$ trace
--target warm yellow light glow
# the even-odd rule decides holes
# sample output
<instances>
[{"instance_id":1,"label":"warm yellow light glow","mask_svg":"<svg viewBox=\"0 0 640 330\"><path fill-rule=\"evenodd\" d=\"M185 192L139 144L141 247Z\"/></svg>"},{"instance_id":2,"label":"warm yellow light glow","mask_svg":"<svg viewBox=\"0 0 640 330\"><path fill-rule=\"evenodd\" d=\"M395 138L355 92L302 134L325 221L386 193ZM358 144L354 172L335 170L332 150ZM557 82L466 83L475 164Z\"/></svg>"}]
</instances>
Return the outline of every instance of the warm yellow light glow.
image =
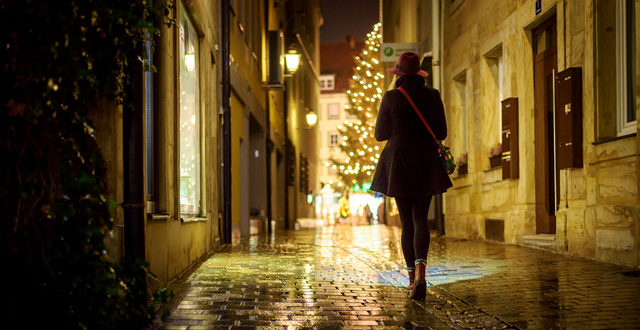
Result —
<instances>
[{"instance_id":1,"label":"warm yellow light glow","mask_svg":"<svg viewBox=\"0 0 640 330\"><path fill-rule=\"evenodd\" d=\"M287 69L290 73L292 73L296 72L299 66L300 62L300 54L299 54L295 51L289 51L285 56L286 63Z\"/></svg>"},{"instance_id":2,"label":"warm yellow light glow","mask_svg":"<svg viewBox=\"0 0 640 330\"><path fill-rule=\"evenodd\" d=\"M315 112L311 111L310 111L306 113L306 121L309 127L313 127L317 122L317 115Z\"/></svg>"},{"instance_id":3,"label":"warm yellow light glow","mask_svg":"<svg viewBox=\"0 0 640 330\"><path fill-rule=\"evenodd\" d=\"M185 64L185 68L186 66L187 71L194 71L195 69L195 54L185 54L185 60L184 58Z\"/></svg>"}]
</instances>

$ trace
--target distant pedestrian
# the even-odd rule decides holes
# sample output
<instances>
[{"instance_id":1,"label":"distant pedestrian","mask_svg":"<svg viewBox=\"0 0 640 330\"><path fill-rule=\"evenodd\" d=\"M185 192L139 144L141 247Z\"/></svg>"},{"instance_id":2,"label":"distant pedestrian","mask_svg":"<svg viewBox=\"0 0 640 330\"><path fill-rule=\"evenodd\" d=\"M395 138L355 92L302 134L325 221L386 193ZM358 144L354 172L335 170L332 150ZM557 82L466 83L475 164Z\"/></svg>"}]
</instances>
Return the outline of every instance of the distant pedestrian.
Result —
<instances>
[{"instance_id":1,"label":"distant pedestrian","mask_svg":"<svg viewBox=\"0 0 640 330\"><path fill-rule=\"evenodd\" d=\"M364 214L366 218L368 226L369 225L371 225L373 220L373 215L371 210L368 204L366 204L364 208Z\"/></svg>"},{"instance_id":2,"label":"distant pedestrian","mask_svg":"<svg viewBox=\"0 0 640 330\"><path fill-rule=\"evenodd\" d=\"M387 91L382 99L375 129L375 138L379 141L389 140L381 153L370 189L395 198L401 220L402 228L401 244L409 275L411 295L413 299L424 300L426 296L426 265L430 239L427 218L429 206L432 196L446 191L452 184L439 158L436 144L428 129L423 123L409 101L411 99L427 122L437 139L442 140L447 136L446 122L443 105L438 91L427 86L424 79L428 74L420 69L420 60L418 54L411 52L406 52L401 55L395 68L387 70L399 76L394 89ZM406 92L407 96L403 95L400 87Z\"/></svg>"},{"instance_id":3,"label":"distant pedestrian","mask_svg":"<svg viewBox=\"0 0 640 330\"><path fill-rule=\"evenodd\" d=\"M378 223L382 224L386 224L386 219L384 201L380 203L377 209L377 211Z\"/></svg>"}]
</instances>

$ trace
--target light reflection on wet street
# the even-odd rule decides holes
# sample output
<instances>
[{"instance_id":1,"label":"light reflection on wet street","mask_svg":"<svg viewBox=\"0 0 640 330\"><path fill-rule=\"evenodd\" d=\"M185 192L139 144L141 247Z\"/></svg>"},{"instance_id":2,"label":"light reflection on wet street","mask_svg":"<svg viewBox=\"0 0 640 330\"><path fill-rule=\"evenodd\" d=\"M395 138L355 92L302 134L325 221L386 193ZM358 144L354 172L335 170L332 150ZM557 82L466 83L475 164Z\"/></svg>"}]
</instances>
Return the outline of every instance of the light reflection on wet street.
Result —
<instances>
[{"instance_id":1,"label":"light reflection on wet street","mask_svg":"<svg viewBox=\"0 0 640 330\"><path fill-rule=\"evenodd\" d=\"M236 326L355 327L382 326L412 328L640 328L640 305L635 302L640 295L640 279L628 268L520 247L477 241L468 241L440 238L432 239L427 278L429 284L427 300L423 302L411 301L404 287L408 282L400 249L400 228L379 225L354 227L342 225L278 233L268 237L255 236L215 254L201 265L181 286L176 305L169 320L160 328L193 329Z\"/></svg>"}]
</instances>

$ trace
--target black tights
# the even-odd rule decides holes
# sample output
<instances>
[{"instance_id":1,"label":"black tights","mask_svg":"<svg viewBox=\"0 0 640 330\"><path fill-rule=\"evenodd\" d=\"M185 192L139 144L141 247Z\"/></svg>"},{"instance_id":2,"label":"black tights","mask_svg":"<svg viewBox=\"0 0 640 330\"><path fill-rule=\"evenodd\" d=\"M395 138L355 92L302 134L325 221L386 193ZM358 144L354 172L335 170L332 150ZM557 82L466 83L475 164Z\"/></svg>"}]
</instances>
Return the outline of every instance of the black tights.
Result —
<instances>
[{"instance_id":1,"label":"black tights","mask_svg":"<svg viewBox=\"0 0 640 330\"><path fill-rule=\"evenodd\" d=\"M399 197L395 198L402 224L402 231L401 242L403 253L408 268L414 268L416 259L422 259L426 261L430 242L430 237L427 219L431 196L417 198Z\"/></svg>"}]
</instances>

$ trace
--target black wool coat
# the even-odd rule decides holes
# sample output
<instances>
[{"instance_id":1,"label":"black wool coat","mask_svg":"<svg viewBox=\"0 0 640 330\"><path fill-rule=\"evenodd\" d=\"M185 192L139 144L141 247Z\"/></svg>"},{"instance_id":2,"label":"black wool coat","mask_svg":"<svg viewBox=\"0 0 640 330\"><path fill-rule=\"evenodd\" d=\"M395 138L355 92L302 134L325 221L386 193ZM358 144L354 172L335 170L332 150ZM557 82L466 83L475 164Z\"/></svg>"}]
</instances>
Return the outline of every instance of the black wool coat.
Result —
<instances>
[{"instance_id":1,"label":"black wool coat","mask_svg":"<svg viewBox=\"0 0 640 330\"><path fill-rule=\"evenodd\" d=\"M435 141L402 93L395 89L386 92L381 102L375 129L375 138L379 141L388 140L380 155L370 190L379 192L392 197L425 197L445 192L452 184L439 158ZM396 83L396 87L402 86L412 99L438 139L443 140L447 135L446 121L442 102L438 91L426 86L424 78L415 74L400 76Z\"/></svg>"}]
</instances>

